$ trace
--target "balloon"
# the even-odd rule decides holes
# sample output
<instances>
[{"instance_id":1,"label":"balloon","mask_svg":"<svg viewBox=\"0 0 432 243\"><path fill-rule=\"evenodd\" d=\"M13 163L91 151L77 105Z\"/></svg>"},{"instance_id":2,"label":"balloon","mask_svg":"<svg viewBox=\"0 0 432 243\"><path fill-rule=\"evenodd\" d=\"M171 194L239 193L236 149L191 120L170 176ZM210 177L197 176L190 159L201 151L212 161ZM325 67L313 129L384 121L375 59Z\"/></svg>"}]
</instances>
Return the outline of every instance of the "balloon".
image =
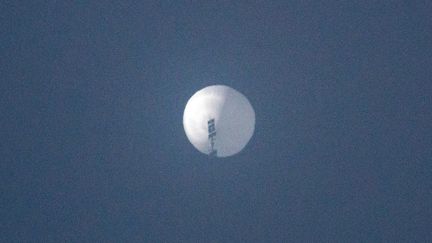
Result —
<instances>
[{"instance_id":1,"label":"balloon","mask_svg":"<svg viewBox=\"0 0 432 243\"><path fill-rule=\"evenodd\" d=\"M195 93L189 100L186 105L183 116L183 124L185 132L189 140L195 148L201 152L212 156L221 157L225 157L233 155L239 152L246 146L253 134L255 127L255 113L249 101L244 95L230 87L222 85L213 85L202 89Z\"/></svg>"}]
</instances>

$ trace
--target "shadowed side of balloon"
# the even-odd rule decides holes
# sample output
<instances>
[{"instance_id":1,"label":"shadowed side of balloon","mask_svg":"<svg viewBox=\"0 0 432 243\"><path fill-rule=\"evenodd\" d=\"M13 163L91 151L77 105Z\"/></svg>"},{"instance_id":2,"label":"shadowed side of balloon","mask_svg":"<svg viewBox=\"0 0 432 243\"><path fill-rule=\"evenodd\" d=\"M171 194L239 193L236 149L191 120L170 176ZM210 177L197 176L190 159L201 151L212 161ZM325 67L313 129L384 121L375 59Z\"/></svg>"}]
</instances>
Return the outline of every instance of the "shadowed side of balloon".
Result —
<instances>
[{"instance_id":1,"label":"shadowed side of balloon","mask_svg":"<svg viewBox=\"0 0 432 243\"><path fill-rule=\"evenodd\" d=\"M224 122L216 123L216 129L219 134L219 138L216 143L216 148L219 152L217 156L220 157L225 157L233 155L243 150L252 136L255 128L255 114L250 103L244 95L230 88L224 93L225 97L225 101L221 108L219 119Z\"/></svg>"}]
</instances>

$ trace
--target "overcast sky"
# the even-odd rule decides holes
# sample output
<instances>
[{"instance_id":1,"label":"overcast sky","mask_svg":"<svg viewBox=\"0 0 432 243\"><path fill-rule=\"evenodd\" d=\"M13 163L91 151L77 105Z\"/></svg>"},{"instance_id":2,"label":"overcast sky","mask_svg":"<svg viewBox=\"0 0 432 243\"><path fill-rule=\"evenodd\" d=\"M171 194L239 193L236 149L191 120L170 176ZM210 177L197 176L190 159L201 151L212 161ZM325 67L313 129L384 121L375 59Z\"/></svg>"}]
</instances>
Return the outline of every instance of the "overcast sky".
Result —
<instances>
[{"instance_id":1,"label":"overcast sky","mask_svg":"<svg viewBox=\"0 0 432 243\"><path fill-rule=\"evenodd\" d=\"M286 242L425 242L432 241L432 2L428 1L309 1L122 1L53 1L1 1L0 11L0 241L9 242ZM183 110L187 101L197 90L212 84L227 84L247 96L257 113L255 133L248 145L240 154L224 159L211 159L197 151L188 141L182 126Z\"/></svg>"}]
</instances>

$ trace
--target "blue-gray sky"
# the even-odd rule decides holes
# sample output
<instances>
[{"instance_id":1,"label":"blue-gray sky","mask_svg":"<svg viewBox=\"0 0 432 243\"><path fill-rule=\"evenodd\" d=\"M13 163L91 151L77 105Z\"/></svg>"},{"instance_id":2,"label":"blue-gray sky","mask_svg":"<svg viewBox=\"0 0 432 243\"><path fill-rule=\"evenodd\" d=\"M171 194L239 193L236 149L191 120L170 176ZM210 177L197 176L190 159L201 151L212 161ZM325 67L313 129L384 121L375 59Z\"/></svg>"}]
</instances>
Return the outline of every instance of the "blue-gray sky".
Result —
<instances>
[{"instance_id":1,"label":"blue-gray sky","mask_svg":"<svg viewBox=\"0 0 432 243\"><path fill-rule=\"evenodd\" d=\"M0 5L0 194L0 240L7 242L35 241L40 242L168 242L174 241L193 242L297 242L424 242L432 240L432 80L432 5L430 1L208 1L123 1L119 3L96 1L3 1ZM212 160L197 151L188 141L182 127L182 113L188 98L199 89L212 84L227 84L247 96L256 111L256 128L254 136L242 153L226 159Z\"/></svg>"}]
</instances>

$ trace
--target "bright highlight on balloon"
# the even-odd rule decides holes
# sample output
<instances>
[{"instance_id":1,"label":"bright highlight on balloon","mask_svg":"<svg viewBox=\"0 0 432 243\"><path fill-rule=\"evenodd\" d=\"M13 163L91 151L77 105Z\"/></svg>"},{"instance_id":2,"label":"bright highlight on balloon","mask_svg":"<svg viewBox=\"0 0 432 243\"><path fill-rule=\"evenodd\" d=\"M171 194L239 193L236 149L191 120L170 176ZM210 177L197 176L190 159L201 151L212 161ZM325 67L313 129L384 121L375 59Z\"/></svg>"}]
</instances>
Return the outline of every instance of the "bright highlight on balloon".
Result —
<instances>
[{"instance_id":1,"label":"bright highlight on balloon","mask_svg":"<svg viewBox=\"0 0 432 243\"><path fill-rule=\"evenodd\" d=\"M230 87L222 85L213 85L202 89L195 93L188 101L185 108L183 118L183 124L186 135L193 146L201 152L216 157L225 157L233 155L240 152L247 144L252 136L255 128L255 113L249 101L244 95Z\"/></svg>"}]
</instances>

